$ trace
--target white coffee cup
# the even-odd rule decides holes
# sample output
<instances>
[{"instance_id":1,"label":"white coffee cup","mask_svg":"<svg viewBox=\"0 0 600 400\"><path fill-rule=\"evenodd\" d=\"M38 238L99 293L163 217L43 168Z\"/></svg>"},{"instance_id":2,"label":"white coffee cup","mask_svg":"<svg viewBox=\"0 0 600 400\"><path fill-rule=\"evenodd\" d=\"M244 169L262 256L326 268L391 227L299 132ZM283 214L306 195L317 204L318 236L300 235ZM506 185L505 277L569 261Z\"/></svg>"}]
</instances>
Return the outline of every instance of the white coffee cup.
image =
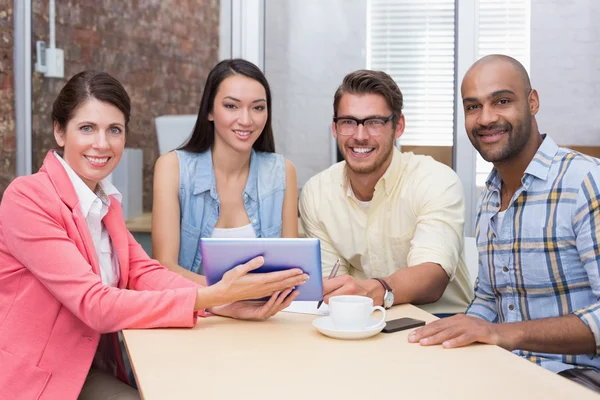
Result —
<instances>
[{"instance_id":1,"label":"white coffee cup","mask_svg":"<svg viewBox=\"0 0 600 400\"><path fill-rule=\"evenodd\" d=\"M329 299L329 315L336 329L343 330L367 330L379 325L386 319L386 311L383 307L379 306L374 307L372 299L368 297L355 295L344 295L340 296L334 296ZM371 317L375 310L381 311L382 316L378 322L373 325Z\"/></svg>"}]
</instances>

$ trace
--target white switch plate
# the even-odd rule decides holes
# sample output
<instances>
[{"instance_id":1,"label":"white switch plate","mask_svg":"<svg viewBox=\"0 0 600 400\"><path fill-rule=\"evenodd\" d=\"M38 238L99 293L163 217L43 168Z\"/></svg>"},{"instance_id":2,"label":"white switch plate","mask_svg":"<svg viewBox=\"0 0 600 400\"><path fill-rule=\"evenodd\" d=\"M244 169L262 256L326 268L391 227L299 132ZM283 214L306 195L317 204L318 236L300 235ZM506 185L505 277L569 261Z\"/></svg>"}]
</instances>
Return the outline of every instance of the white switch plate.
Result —
<instances>
[{"instance_id":1,"label":"white switch plate","mask_svg":"<svg viewBox=\"0 0 600 400\"><path fill-rule=\"evenodd\" d=\"M64 78L64 52L62 49L54 48L45 48L46 56L46 69L45 76L55 78Z\"/></svg>"}]
</instances>

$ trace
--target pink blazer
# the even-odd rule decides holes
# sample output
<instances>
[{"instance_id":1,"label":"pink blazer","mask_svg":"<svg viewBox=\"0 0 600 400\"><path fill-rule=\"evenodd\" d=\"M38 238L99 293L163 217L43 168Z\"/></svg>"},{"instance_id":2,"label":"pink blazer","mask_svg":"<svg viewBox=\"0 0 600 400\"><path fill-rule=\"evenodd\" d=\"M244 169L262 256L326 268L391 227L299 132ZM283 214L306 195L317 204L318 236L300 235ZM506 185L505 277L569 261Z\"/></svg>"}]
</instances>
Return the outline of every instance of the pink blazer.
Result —
<instances>
[{"instance_id":1,"label":"pink blazer","mask_svg":"<svg viewBox=\"0 0 600 400\"><path fill-rule=\"evenodd\" d=\"M198 286L150 259L126 228L120 205L113 197L104 222L111 238L120 264L120 280L118 288L103 286L99 273L99 266L93 242L78 203L78 198L66 172L54 155L49 152L40 171L33 175L17 178L5 191L0 207L0 399L77 399L87 375L102 333L116 332L125 328L190 327L195 326L197 315L193 310ZM121 367L119 377L124 376Z\"/></svg>"}]
</instances>

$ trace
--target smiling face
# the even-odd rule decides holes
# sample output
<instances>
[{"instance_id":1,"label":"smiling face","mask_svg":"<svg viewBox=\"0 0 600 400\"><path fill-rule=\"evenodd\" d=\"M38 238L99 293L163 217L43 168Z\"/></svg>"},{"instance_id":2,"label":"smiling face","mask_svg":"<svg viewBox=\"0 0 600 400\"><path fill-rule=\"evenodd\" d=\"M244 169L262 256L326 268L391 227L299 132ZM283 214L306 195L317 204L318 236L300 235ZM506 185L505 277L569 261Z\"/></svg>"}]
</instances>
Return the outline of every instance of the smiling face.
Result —
<instances>
[{"instance_id":1,"label":"smiling face","mask_svg":"<svg viewBox=\"0 0 600 400\"><path fill-rule=\"evenodd\" d=\"M242 75L232 75L222 81L215 96L212 112L209 115L209 120L214 122L215 138L215 144L228 146L239 152L249 152L256 141L262 133L268 118L266 90L260 82Z\"/></svg>"},{"instance_id":2,"label":"smiling face","mask_svg":"<svg viewBox=\"0 0 600 400\"><path fill-rule=\"evenodd\" d=\"M506 162L519 156L527 146L530 141L535 140L533 133L533 119L539 105L537 92L528 87L522 75L508 62L495 61L477 64L469 70L463 81L461 89L465 116L465 127L469 138L474 147L486 161L497 163Z\"/></svg>"},{"instance_id":3,"label":"smiling face","mask_svg":"<svg viewBox=\"0 0 600 400\"><path fill-rule=\"evenodd\" d=\"M383 175L391 161L394 143L394 139L400 137L404 130L404 116L401 114L395 129L392 121L387 122L378 136L371 136L363 125L359 125L352 136L344 136L338 133L336 122L332 124L333 135L337 140L340 151L344 157L349 170L357 174L376 174ZM341 98L336 113L338 118L350 117L358 119L373 117L388 117L392 112L383 96L376 94L353 94L345 93Z\"/></svg>"},{"instance_id":4,"label":"smiling face","mask_svg":"<svg viewBox=\"0 0 600 400\"><path fill-rule=\"evenodd\" d=\"M100 101L94 98L90 98L81 104L75 111L72 118L68 121L64 132L55 122L54 133L57 144L64 149L63 159L86 184L93 192L98 182L106 178L116 167L122 155L125 144L125 118L122 112L112 104Z\"/></svg>"}]
</instances>

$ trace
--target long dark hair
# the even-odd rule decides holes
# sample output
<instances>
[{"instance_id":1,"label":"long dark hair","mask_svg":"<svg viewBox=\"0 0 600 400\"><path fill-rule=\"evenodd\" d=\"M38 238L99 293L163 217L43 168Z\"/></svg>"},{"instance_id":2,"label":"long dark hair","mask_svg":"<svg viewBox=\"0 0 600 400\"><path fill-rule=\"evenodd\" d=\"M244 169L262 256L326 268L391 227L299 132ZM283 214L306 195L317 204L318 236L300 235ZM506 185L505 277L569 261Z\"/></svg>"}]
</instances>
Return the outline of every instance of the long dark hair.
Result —
<instances>
[{"instance_id":1,"label":"long dark hair","mask_svg":"<svg viewBox=\"0 0 600 400\"><path fill-rule=\"evenodd\" d=\"M264 152L275 152L275 146L271 122L272 118L271 94L269 85L264 75L257 66L250 62L242 59L228 59L220 62L212 69L208 76L202 97L196 122L191 136L185 144L178 149L195 153L201 153L210 149L214 142L214 123L208 119L211 112L213 112L214 100L219 87L223 80L232 75L237 74L242 75L257 81L265 88L266 96L268 117L264 128L261 134L253 145L253 150Z\"/></svg>"},{"instance_id":2,"label":"long dark hair","mask_svg":"<svg viewBox=\"0 0 600 400\"><path fill-rule=\"evenodd\" d=\"M126 131L129 120L130 120L131 106L130 98L123 86L119 81L107 73L98 71L83 71L73 76L62 89L54 102L51 114L52 121L57 124L62 131L65 131L69 121L73 118L74 114L78 107L86 101L92 98L111 104L118 108L124 114Z\"/></svg>"}]
</instances>

